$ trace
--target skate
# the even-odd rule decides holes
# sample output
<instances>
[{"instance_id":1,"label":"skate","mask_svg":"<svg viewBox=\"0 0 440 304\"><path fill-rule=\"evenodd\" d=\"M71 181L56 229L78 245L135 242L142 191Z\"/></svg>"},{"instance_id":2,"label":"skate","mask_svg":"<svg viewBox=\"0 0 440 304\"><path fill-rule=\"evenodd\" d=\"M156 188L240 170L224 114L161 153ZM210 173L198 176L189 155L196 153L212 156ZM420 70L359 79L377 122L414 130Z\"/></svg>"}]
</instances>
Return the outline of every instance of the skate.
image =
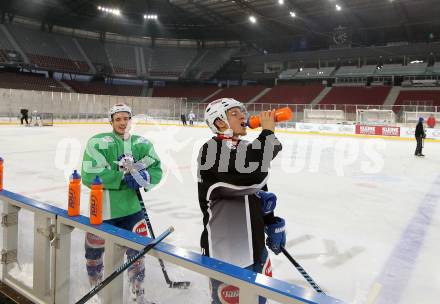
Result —
<instances>
[{"instance_id":1,"label":"skate","mask_svg":"<svg viewBox=\"0 0 440 304\"><path fill-rule=\"evenodd\" d=\"M150 301L145 298L145 294L144 289L139 289L132 293L133 297L133 303L136 304L155 304L154 302Z\"/></svg>"}]
</instances>

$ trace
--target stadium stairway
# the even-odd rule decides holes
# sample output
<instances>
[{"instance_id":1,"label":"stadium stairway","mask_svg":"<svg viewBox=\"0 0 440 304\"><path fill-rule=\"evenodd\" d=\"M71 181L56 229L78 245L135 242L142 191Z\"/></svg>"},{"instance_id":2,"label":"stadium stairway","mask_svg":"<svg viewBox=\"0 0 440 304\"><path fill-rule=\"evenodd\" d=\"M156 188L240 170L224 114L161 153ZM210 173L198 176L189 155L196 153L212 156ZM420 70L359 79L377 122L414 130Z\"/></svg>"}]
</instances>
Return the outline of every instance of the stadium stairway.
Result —
<instances>
[{"instance_id":1,"label":"stadium stairway","mask_svg":"<svg viewBox=\"0 0 440 304\"><path fill-rule=\"evenodd\" d=\"M146 97L152 97L153 95L153 88L148 88L148 84L144 84L142 88L141 95L141 96Z\"/></svg>"},{"instance_id":2,"label":"stadium stairway","mask_svg":"<svg viewBox=\"0 0 440 304\"><path fill-rule=\"evenodd\" d=\"M395 103L401 91L401 87L397 86L393 87L392 87L389 93L384 102L384 105L387 106L393 106Z\"/></svg>"},{"instance_id":3,"label":"stadium stairway","mask_svg":"<svg viewBox=\"0 0 440 304\"><path fill-rule=\"evenodd\" d=\"M258 94L250 100L249 99L249 103L248 101L247 104L251 104L258 100L265 95L271 90L273 89L271 88L266 88Z\"/></svg>"},{"instance_id":4,"label":"stadium stairway","mask_svg":"<svg viewBox=\"0 0 440 304\"><path fill-rule=\"evenodd\" d=\"M81 46L77 39L74 36L72 39L78 50L81 54L83 57L85 61L88 65L90 69L90 71L94 74L96 74L96 69L92 63L90 59L87 55L84 50Z\"/></svg>"},{"instance_id":5,"label":"stadium stairway","mask_svg":"<svg viewBox=\"0 0 440 304\"><path fill-rule=\"evenodd\" d=\"M58 81L61 86L65 88L68 92L75 93L75 90L70 86L68 84L61 80Z\"/></svg>"},{"instance_id":6,"label":"stadium stairway","mask_svg":"<svg viewBox=\"0 0 440 304\"><path fill-rule=\"evenodd\" d=\"M316 98L312 100L311 105L312 107L320 103L320 101L324 99L327 94L329 93L332 88L330 87L326 87L315 97Z\"/></svg>"},{"instance_id":7,"label":"stadium stairway","mask_svg":"<svg viewBox=\"0 0 440 304\"><path fill-rule=\"evenodd\" d=\"M29 59L25 53L21 48L5 26L6 25L0 24L0 29L5 35L10 43L14 48L14 50L19 52L23 59L25 63L30 63Z\"/></svg>"},{"instance_id":8,"label":"stadium stairway","mask_svg":"<svg viewBox=\"0 0 440 304\"><path fill-rule=\"evenodd\" d=\"M203 98L202 103L206 103L209 100L214 96L221 92L224 89L220 88L213 93L208 96L204 99Z\"/></svg>"},{"instance_id":9,"label":"stadium stairway","mask_svg":"<svg viewBox=\"0 0 440 304\"><path fill-rule=\"evenodd\" d=\"M115 74L115 70L112 60L111 56L109 56L109 53L106 47L103 48L108 61L113 74Z\"/></svg>"}]
</instances>

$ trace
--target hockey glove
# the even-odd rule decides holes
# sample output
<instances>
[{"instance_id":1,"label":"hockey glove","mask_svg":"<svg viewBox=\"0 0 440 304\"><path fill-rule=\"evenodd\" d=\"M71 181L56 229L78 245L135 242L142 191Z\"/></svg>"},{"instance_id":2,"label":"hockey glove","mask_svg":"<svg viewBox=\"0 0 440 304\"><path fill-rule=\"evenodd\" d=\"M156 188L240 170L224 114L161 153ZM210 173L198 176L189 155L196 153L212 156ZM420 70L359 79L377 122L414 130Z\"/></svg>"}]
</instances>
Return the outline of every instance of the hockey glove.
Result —
<instances>
[{"instance_id":1,"label":"hockey glove","mask_svg":"<svg viewBox=\"0 0 440 304\"><path fill-rule=\"evenodd\" d=\"M150 176L147 171L144 169L139 171L132 174L128 174L124 175L124 180L127 185L130 189L136 190L142 187L146 187L150 182Z\"/></svg>"},{"instance_id":2,"label":"hockey glove","mask_svg":"<svg viewBox=\"0 0 440 304\"><path fill-rule=\"evenodd\" d=\"M276 221L274 224L268 225L265 226L265 231L267 235L266 242L266 244L271 251L273 251L274 254L278 255L281 251L281 247L284 247L286 242L285 226L285 222L283 218L275 217Z\"/></svg>"},{"instance_id":3,"label":"hockey glove","mask_svg":"<svg viewBox=\"0 0 440 304\"><path fill-rule=\"evenodd\" d=\"M120 171L124 172L124 174L129 174L134 172L134 171L138 172L145 169L145 167L143 163L139 161L138 163L135 158L130 154L123 154L118 157L117 162Z\"/></svg>"},{"instance_id":4,"label":"hockey glove","mask_svg":"<svg viewBox=\"0 0 440 304\"><path fill-rule=\"evenodd\" d=\"M277 198L275 194L270 192L260 191L258 191L255 195L261 199L261 207L264 215L267 215L274 211L276 204Z\"/></svg>"}]
</instances>

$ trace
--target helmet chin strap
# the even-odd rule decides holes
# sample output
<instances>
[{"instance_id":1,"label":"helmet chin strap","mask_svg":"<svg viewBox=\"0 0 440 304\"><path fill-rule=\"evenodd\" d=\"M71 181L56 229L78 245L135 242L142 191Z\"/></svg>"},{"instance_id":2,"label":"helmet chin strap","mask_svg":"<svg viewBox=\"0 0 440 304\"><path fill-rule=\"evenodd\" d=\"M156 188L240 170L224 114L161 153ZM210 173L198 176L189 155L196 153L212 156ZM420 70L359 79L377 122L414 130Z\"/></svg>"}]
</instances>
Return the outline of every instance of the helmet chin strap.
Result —
<instances>
[{"instance_id":1,"label":"helmet chin strap","mask_svg":"<svg viewBox=\"0 0 440 304\"><path fill-rule=\"evenodd\" d=\"M223 131L219 131L218 134L222 135L222 137L228 138L232 138L234 136L233 131L230 127L229 123L224 121L227 126L227 129Z\"/></svg>"},{"instance_id":2,"label":"helmet chin strap","mask_svg":"<svg viewBox=\"0 0 440 304\"><path fill-rule=\"evenodd\" d=\"M226 137L231 138L233 137L233 130L229 128L225 130L222 134L222 135Z\"/></svg>"}]
</instances>

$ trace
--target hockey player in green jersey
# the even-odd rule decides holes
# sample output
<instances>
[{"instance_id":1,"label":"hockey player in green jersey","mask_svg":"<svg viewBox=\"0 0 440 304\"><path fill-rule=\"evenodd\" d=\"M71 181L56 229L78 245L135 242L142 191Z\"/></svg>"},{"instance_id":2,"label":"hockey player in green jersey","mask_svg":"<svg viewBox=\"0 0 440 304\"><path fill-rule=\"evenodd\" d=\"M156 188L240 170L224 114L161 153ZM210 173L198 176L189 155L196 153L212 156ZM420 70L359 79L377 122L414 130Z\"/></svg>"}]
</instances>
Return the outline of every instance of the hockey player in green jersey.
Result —
<instances>
[{"instance_id":1,"label":"hockey player in green jersey","mask_svg":"<svg viewBox=\"0 0 440 304\"><path fill-rule=\"evenodd\" d=\"M135 232L140 235L147 236L147 225L137 197L136 190L143 187L147 192L161 181L162 175L161 163L151 143L142 136L129 134L132 114L131 108L123 104L117 104L110 109L109 117L113 130L112 132L98 134L89 139L84 154L82 166L82 173L83 183L90 188L94 179L99 176L104 186L103 203L103 218L104 222ZM93 287L101 281L103 273L103 267L104 239L87 232L85 242L85 248L86 266L90 282ZM130 285L136 303L148 303L145 299L142 285L145 274L144 262L143 257L128 269ZM137 252L129 248L126 253L128 258L134 256Z\"/></svg>"}]
</instances>

